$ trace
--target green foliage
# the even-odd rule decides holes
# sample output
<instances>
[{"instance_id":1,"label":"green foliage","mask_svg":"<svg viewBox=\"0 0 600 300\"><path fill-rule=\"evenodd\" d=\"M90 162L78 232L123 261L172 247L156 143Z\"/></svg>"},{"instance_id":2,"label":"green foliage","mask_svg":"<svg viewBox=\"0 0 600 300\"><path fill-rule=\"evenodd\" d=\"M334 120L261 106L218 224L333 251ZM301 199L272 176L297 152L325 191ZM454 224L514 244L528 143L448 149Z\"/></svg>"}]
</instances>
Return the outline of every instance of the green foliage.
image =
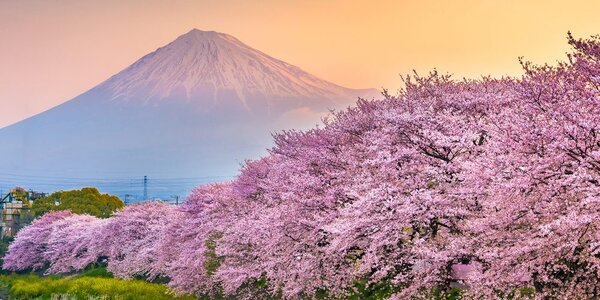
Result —
<instances>
[{"instance_id":1,"label":"green foliage","mask_svg":"<svg viewBox=\"0 0 600 300\"><path fill-rule=\"evenodd\" d=\"M394 285L387 281L372 284L368 284L368 280L356 280L345 296L340 297L332 296L330 292L324 289L320 289L315 292L314 297L306 294L301 294L300 299L347 300L385 300L401 290L401 287ZM249 296L254 299L276 300L280 300L284 299L280 292L273 295L269 287L269 283L267 277L262 277L258 279L247 283L242 286L236 295L230 296L226 296L221 293L210 295L199 296L199 299L206 300L211 300L215 299L220 300L232 300L242 298ZM463 295L464 291L458 288L452 288L445 290L435 288L424 292L423 299L440 300L459 300L464 299ZM505 298L508 299L516 299L514 298ZM520 295L524 295L522 291Z\"/></svg>"},{"instance_id":2,"label":"green foliage","mask_svg":"<svg viewBox=\"0 0 600 300\"><path fill-rule=\"evenodd\" d=\"M520 288L510 291L510 293L498 293L498 297L502 299L512 300L517 299L534 299L536 293L534 288L532 287L523 287L525 288Z\"/></svg>"},{"instance_id":3,"label":"green foliage","mask_svg":"<svg viewBox=\"0 0 600 300\"><path fill-rule=\"evenodd\" d=\"M206 249L203 254L206 258L204 265L204 267L208 275L208 276L212 276L220 266L222 259L216 254L217 241L224 235L220 232L216 232L209 236L209 238L205 241L205 245Z\"/></svg>"},{"instance_id":4,"label":"green foliage","mask_svg":"<svg viewBox=\"0 0 600 300\"><path fill-rule=\"evenodd\" d=\"M399 290L396 286L393 285L388 282L383 282L371 285L370 286L366 280L355 281L355 282L350 294L347 299L355 300L368 299L370 300L385 299L389 298L391 295Z\"/></svg>"},{"instance_id":5,"label":"green foliage","mask_svg":"<svg viewBox=\"0 0 600 300\"><path fill-rule=\"evenodd\" d=\"M80 190L62 191L56 192L46 197L33 201L32 210L36 216L40 216L48 212L53 211L69 210L74 213L79 214L87 214L101 218L105 218L109 217L117 210L123 207L124 204L118 197L106 194L101 194L96 188L88 187Z\"/></svg>"},{"instance_id":6,"label":"green foliage","mask_svg":"<svg viewBox=\"0 0 600 300\"><path fill-rule=\"evenodd\" d=\"M12 237L3 237L1 238L0 239L0 264L3 263L2 259L8 249L9 244L15 239ZM0 274L6 272L5 270L1 269L0 270Z\"/></svg>"},{"instance_id":7,"label":"green foliage","mask_svg":"<svg viewBox=\"0 0 600 300\"><path fill-rule=\"evenodd\" d=\"M35 218L35 217L32 211L28 208L24 208L19 211L19 215L16 223L14 229L14 234L15 234L20 230L30 224Z\"/></svg>"},{"instance_id":8,"label":"green foliage","mask_svg":"<svg viewBox=\"0 0 600 300\"><path fill-rule=\"evenodd\" d=\"M458 288L442 289L437 289L435 288L430 291L429 295L430 299L441 300L456 300L463 299L463 296L464 290Z\"/></svg>"},{"instance_id":9,"label":"green foliage","mask_svg":"<svg viewBox=\"0 0 600 300\"><path fill-rule=\"evenodd\" d=\"M14 200L21 201L26 207L30 206L30 201L28 200L29 196L29 192L25 190L26 189L19 187L17 187L12 190L11 189L12 196L16 199Z\"/></svg>"},{"instance_id":10,"label":"green foliage","mask_svg":"<svg viewBox=\"0 0 600 300\"><path fill-rule=\"evenodd\" d=\"M90 299L104 300L113 299L125 300L148 299L154 299L161 300L172 299L191 300L196 298L189 295L177 296L164 285L151 283L141 280L125 280L112 278L112 274L103 267L94 266L77 275L69 277L52 276L42 277L33 274L23 275L0 275L0 299L38 299L42 300L59 299L69 300ZM399 287L392 285L388 281L370 285L364 280L354 281L353 287L345 297L332 297L326 290L319 290L314 297L318 299L353 300L382 300L387 299L394 293L399 291ZM269 293L267 278L262 278L246 285L238 296L247 295L253 295L257 299L264 299L279 300L284 298L280 294L274 296ZM426 299L437 300L456 300L463 299L463 290L456 288L448 289L433 289L428 291L423 295ZM500 299L524 299L531 298L534 293L532 289L520 289ZM197 299L237 299L237 296L225 296L221 294L207 296L201 296Z\"/></svg>"},{"instance_id":11,"label":"green foliage","mask_svg":"<svg viewBox=\"0 0 600 300\"><path fill-rule=\"evenodd\" d=\"M340 300L344 299L353 300L380 300L387 299L396 292L400 290L398 286L393 285L386 281L374 284L368 284L368 280L355 280L352 286L349 290L347 295L343 297L332 297L328 291L322 289L316 291L315 296L316 299L333 299Z\"/></svg>"},{"instance_id":12,"label":"green foliage","mask_svg":"<svg viewBox=\"0 0 600 300\"><path fill-rule=\"evenodd\" d=\"M108 278L112 278L114 277L112 273L108 271L106 267L92 266L91 266L82 271L82 273L78 276L83 277L97 277Z\"/></svg>"},{"instance_id":13,"label":"green foliage","mask_svg":"<svg viewBox=\"0 0 600 300\"><path fill-rule=\"evenodd\" d=\"M4 237L0 238L0 257L4 256L7 250L9 245L14 239L13 237Z\"/></svg>"},{"instance_id":14,"label":"green foliage","mask_svg":"<svg viewBox=\"0 0 600 300\"><path fill-rule=\"evenodd\" d=\"M195 297L189 296L183 296L177 297L164 285L150 283L138 280L125 280L113 278L83 276L65 277L58 277L54 276L46 277L40 277L31 274L29 275L0 275L0 281L10 294L9 299L52 299L60 294L62 299L116 299L123 300L146 299L154 299L158 300L169 299L191 300Z\"/></svg>"},{"instance_id":15,"label":"green foliage","mask_svg":"<svg viewBox=\"0 0 600 300\"><path fill-rule=\"evenodd\" d=\"M242 285L238 291L235 295L226 296L221 291L215 294L207 295L202 295L197 299L204 300L224 300L247 299L252 299L275 300L280 300L284 299L280 292L273 294L269 287L269 283L267 277L262 277L257 279L249 281Z\"/></svg>"}]
</instances>

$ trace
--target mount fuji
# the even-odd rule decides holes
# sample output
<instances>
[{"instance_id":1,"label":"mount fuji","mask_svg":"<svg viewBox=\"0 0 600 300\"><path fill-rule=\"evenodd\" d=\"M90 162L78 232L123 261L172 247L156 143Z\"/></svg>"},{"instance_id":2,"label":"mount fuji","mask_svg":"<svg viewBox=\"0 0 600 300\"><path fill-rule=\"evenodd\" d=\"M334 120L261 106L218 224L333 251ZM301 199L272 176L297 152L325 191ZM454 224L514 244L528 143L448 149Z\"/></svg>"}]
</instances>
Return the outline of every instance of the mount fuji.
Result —
<instances>
[{"instance_id":1,"label":"mount fuji","mask_svg":"<svg viewBox=\"0 0 600 300\"><path fill-rule=\"evenodd\" d=\"M184 196L195 184L233 178L244 159L254 159L264 155L271 144L271 134L284 129L313 127L330 109L341 109L353 103L358 97L373 98L380 92L373 89L348 89L318 78L296 67L249 47L230 35L194 29L170 43L143 57L130 66L88 91L65 103L0 130L0 189L17 184L47 192L89 185L98 186L102 191L120 195L141 193L141 182L136 179L149 176L148 188L150 196L165 197L175 194Z\"/></svg>"}]
</instances>

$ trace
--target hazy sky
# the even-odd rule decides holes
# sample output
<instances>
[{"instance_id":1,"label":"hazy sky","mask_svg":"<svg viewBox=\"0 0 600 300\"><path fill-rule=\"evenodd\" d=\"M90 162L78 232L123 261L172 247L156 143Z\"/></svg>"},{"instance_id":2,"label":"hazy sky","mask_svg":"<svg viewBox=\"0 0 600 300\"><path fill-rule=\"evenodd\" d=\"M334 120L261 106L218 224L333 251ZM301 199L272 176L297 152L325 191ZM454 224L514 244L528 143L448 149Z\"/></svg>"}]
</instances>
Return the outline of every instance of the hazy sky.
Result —
<instances>
[{"instance_id":1,"label":"hazy sky","mask_svg":"<svg viewBox=\"0 0 600 300\"><path fill-rule=\"evenodd\" d=\"M232 35L249 45L268 54L300 67L324 79L352 88L384 87L395 91L401 84L398 74L407 74L413 69L425 73L433 68L459 76L477 77L481 74L502 75L519 75L520 69L517 59L520 55L535 62L553 62L563 58L567 50L566 33L570 29L578 38L600 33L600 1L495 1L489 0L457 1L430 1L426 0L404 1L307 1L267 1L101 0L0 0L0 127L7 125L52 107L74 97L113 75L139 58L194 28L224 32Z\"/></svg>"}]
</instances>

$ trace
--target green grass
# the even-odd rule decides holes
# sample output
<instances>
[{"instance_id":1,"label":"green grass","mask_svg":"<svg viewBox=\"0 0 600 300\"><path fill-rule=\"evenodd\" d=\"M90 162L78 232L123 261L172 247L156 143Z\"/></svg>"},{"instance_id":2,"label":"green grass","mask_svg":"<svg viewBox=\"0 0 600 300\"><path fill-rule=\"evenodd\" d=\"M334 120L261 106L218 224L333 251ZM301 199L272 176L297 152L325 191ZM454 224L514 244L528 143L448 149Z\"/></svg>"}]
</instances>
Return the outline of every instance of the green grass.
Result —
<instances>
[{"instance_id":1,"label":"green grass","mask_svg":"<svg viewBox=\"0 0 600 300\"><path fill-rule=\"evenodd\" d=\"M112 278L114 277L112 273L107 270L106 267L91 266L82 271L76 276L83 277L97 277Z\"/></svg>"},{"instance_id":2,"label":"green grass","mask_svg":"<svg viewBox=\"0 0 600 300\"><path fill-rule=\"evenodd\" d=\"M143 280L124 280L116 278L103 267L91 267L78 274L71 276L40 276L33 274L18 275L20 274L0 275L0 299L73 300L85 299L98 300L171 299L191 300L196 298L189 295L177 296L163 284L150 283ZM314 296L318 299L349 300L379 300L386 299L394 293L400 291L399 287L383 282L369 286L366 281L357 280L346 296L342 297L333 297L325 290L319 290ZM246 295L253 295L255 299L282 300L281 295L269 295L268 280L262 278L246 285L238 296ZM435 300L456 300L463 299L461 289L454 288L447 290L432 289L424 293L424 298ZM534 294L533 288L515 289L510 293L497 295L502 299L532 299ZM200 299L237 299L237 296L226 296L219 294L200 297Z\"/></svg>"},{"instance_id":3,"label":"green grass","mask_svg":"<svg viewBox=\"0 0 600 300\"><path fill-rule=\"evenodd\" d=\"M152 299L161 300L172 299L191 300L196 298L191 296L183 296L177 297L165 285L150 283L140 280L125 280L114 278L110 278L111 274L100 268L89 270L80 275L67 277L49 276L43 278L33 274L23 275L0 275L0 283L5 294L0 296L3 299L38 299L42 300L51 299L72 300L86 299L119 300Z\"/></svg>"}]
</instances>

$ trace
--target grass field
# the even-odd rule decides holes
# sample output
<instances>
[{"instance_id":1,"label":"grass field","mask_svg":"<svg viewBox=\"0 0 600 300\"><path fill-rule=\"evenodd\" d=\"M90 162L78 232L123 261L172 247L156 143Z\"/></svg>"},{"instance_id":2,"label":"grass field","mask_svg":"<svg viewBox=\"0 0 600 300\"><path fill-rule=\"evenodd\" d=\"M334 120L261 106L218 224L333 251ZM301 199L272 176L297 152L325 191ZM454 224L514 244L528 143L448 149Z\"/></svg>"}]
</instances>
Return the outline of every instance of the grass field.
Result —
<instances>
[{"instance_id":1,"label":"grass field","mask_svg":"<svg viewBox=\"0 0 600 300\"><path fill-rule=\"evenodd\" d=\"M27 299L78 300L82 299L107 300L125 300L150 299L163 300L172 299L191 300L196 298L192 296L177 296L164 285L146 282L141 280L125 280L114 278L103 269L93 269L81 274L70 276L53 276L41 277L34 274L20 275L16 274L6 275L0 275L0 299Z\"/></svg>"},{"instance_id":2,"label":"grass field","mask_svg":"<svg viewBox=\"0 0 600 300\"><path fill-rule=\"evenodd\" d=\"M141 280L126 280L115 278L104 268L92 268L78 274L69 276L41 276L34 274L8 274L0 275L0 299L5 300L13 299L58 300L133 300L142 299L165 300L169 299L191 300L196 298L190 295L176 295L164 285L156 283L151 283ZM385 299L398 290L389 284L382 283L367 287L366 282L356 281L353 290L343 298L330 297L326 291L322 291L316 294L316 299L355 300L380 300ZM281 296L273 296L267 293L267 281L259 280L249 286L247 291L254 295L254 299L264 299L281 300ZM424 294L423 298L435 300L456 300L461 299L462 290L454 288L448 291L442 292L435 289ZM500 299L532 299L534 294L533 289L519 289L511 293L503 296L499 295ZM199 297L203 300L212 299L236 299L236 296L228 297L216 295Z\"/></svg>"}]
</instances>

